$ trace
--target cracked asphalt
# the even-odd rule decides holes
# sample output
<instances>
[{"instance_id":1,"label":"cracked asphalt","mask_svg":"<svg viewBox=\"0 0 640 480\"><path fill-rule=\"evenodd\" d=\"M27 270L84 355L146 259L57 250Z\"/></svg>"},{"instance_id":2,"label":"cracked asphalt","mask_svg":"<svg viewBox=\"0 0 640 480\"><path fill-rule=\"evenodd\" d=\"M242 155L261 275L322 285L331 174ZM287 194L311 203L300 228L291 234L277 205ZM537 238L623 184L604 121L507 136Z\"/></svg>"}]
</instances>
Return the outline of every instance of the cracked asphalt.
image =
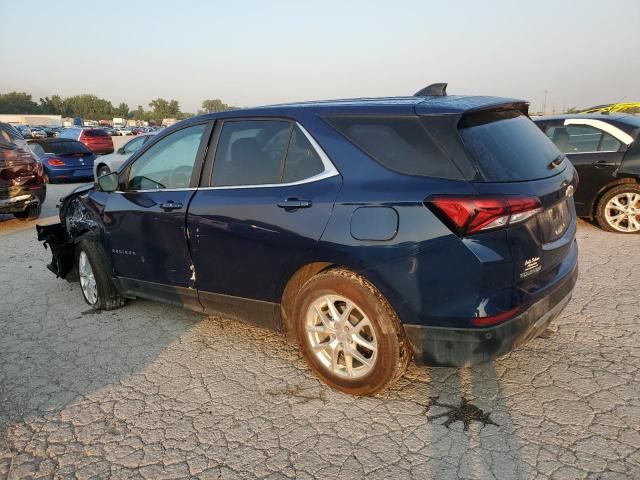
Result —
<instances>
[{"instance_id":1,"label":"cracked asphalt","mask_svg":"<svg viewBox=\"0 0 640 480\"><path fill-rule=\"evenodd\" d=\"M0 478L243 478L492 479L549 478L640 479L640 237L606 233L583 221L578 228L581 270L572 301L548 334L493 363L460 370L410 367L408 373L390 390L374 398L355 398L331 390L313 377L294 347L275 334L235 322L145 301L133 301L119 311L96 313L88 310L77 285L56 279L44 268L50 256L36 240L33 226L0 215ZM49 216L55 199L73 186L53 186L49 191Z\"/></svg>"}]
</instances>

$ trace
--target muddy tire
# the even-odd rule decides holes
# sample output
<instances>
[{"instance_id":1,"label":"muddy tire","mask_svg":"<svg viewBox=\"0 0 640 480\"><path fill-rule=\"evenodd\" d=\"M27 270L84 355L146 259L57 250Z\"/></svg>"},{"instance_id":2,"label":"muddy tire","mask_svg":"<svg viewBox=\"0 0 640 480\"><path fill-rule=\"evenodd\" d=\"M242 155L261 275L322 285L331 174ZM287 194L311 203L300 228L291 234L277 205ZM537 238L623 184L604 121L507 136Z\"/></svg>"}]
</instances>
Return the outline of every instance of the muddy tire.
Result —
<instances>
[{"instance_id":1,"label":"muddy tire","mask_svg":"<svg viewBox=\"0 0 640 480\"><path fill-rule=\"evenodd\" d=\"M299 348L310 367L319 378L330 386L346 393L357 395L372 395L383 390L403 375L412 357L412 350L397 315L383 296L370 282L346 269L333 269L321 273L309 280L303 287L296 299L294 318Z\"/></svg>"},{"instance_id":2,"label":"muddy tire","mask_svg":"<svg viewBox=\"0 0 640 480\"><path fill-rule=\"evenodd\" d=\"M607 231L618 233L636 234L640 233L640 185L636 184L623 184L614 187L604 193L597 204L596 211L596 219L601 228Z\"/></svg>"},{"instance_id":3,"label":"muddy tire","mask_svg":"<svg viewBox=\"0 0 640 480\"><path fill-rule=\"evenodd\" d=\"M84 239L79 242L77 252L77 264L78 272L82 294L86 302L93 308L97 310L110 310L122 307L125 303L124 297L120 296L112 281L110 265L108 258L104 249L100 243L94 239Z\"/></svg>"}]
</instances>

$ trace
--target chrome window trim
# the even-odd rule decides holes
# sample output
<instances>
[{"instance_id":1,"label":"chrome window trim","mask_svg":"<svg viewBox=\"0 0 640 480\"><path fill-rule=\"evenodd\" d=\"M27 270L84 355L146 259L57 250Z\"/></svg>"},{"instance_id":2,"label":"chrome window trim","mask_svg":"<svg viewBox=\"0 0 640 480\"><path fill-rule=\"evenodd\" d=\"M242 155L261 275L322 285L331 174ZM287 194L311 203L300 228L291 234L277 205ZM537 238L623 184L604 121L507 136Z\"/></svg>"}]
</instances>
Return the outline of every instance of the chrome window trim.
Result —
<instances>
[{"instance_id":1,"label":"chrome window trim","mask_svg":"<svg viewBox=\"0 0 640 480\"><path fill-rule=\"evenodd\" d=\"M293 182L266 184L244 185L217 186L164 189L137 190L123 191L117 190L113 193L134 193L169 192L203 190L220 190L239 189L284 187L300 185L314 182L341 175L322 148L304 127L296 121L294 121L295 125L301 130L312 146L322 161L324 168L323 172L307 178Z\"/></svg>"}]
</instances>

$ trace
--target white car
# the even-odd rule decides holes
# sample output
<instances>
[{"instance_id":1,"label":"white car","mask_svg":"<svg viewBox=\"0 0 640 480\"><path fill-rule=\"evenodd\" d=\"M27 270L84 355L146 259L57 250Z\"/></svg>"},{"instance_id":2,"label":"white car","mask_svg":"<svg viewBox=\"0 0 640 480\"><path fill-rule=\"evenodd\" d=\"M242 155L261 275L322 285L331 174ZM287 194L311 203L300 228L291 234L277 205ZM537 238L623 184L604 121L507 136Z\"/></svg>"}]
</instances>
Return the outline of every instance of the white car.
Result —
<instances>
[{"instance_id":1,"label":"white car","mask_svg":"<svg viewBox=\"0 0 640 480\"><path fill-rule=\"evenodd\" d=\"M119 136L129 136L133 135L131 128L127 127L118 127L120 128L115 128L115 130Z\"/></svg>"},{"instance_id":2,"label":"white car","mask_svg":"<svg viewBox=\"0 0 640 480\"><path fill-rule=\"evenodd\" d=\"M105 155L98 156L94 163L94 179L100 177L118 169L128 158L150 140L155 134L155 132L146 134L139 135L129 141L113 153Z\"/></svg>"}]
</instances>

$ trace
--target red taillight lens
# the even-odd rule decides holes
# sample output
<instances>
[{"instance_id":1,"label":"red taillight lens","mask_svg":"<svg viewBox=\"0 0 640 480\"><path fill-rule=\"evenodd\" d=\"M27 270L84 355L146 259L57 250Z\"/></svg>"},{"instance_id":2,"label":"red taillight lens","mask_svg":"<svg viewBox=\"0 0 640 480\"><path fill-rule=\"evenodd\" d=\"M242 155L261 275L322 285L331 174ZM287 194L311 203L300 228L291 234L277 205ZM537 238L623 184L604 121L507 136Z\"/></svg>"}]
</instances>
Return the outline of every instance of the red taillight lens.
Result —
<instances>
[{"instance_id":1,"label":"red taillight lens","mask_svg":"<svg viewBox=\"0 0 640 480\"><path fill-rule=\"evenodd\" d=\"M434 196L426 202L433 205L459 233L467 235L491 229L504 227L527 220L542 210L540 200L536 197L508 196L495 197L489 196L476 196L472 197L462 196L458 197L450 196Z\"/></svg>"},{"instance_id":2,"label":"red taillight lens","mask_svg":"<svg viewBox=\"0 0 640 480\"><path fill-rule=\"evenodd\" d=\"M492 326L510 319L514 317L520 311L520 307L516 307L512 309L501 313L496 315L485 317L474 317L471 321L472 324L479 327L483 327Z\"/></svg>"},{"instance_id":3,"label":"red taillight lens","mask_svg":"<svg viewBox=\"0 0 640 480\"><path fill-rule=\"evenodd\" d=\"M65 162L55 157L54 157L47 159L47 163L51 166L64 166L65 164Z\"/></svg>"}]
</instances>

